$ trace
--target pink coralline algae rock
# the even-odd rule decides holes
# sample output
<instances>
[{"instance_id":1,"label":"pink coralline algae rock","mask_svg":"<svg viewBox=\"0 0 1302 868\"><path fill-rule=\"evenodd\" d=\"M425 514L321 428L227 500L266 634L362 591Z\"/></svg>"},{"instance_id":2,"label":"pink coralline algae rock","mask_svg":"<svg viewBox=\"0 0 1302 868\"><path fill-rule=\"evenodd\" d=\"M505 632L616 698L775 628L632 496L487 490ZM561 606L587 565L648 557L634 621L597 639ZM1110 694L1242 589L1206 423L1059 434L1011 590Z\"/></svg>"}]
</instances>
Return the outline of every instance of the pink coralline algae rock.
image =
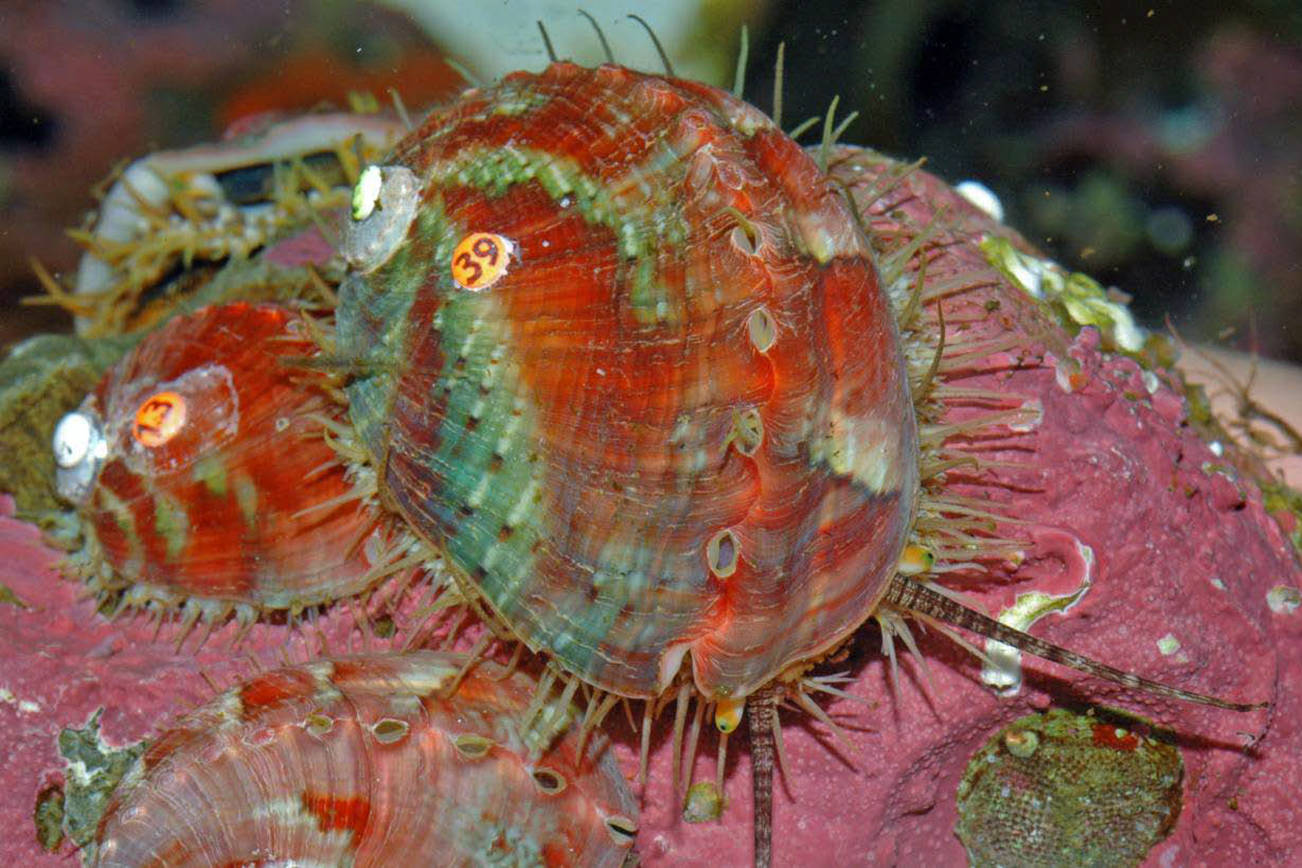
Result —
<instances>
[{"instance_id":1,"label":"pink coralline algae rock","mask_svg":"<svg viewBox=\"0 0 1302 868\"><path fill-rule=\"evenodd\" d=\"M922 172L905 173L870 152L842 151L833 170L841 173L885 250L897 249L940 211L941 224L923 246L928 286L953 288L939 293L950 339L972 342L1014 334L1024 338L945 376L949 386L997 391L1035 416L976 436L961 447L999 466L986 473L951 471L945 490L991 501L994 511L1017 518L999 532L1027 542L1022 556L978 576L958 572L940 577L997 615L1029 592L1077 600L1029 628L1039 636L1108 663L1177 686L1270 707L1242 714L1152 697L1025 658L1020 689L1004 697L982 682L981 664L936 632L914 628L925 662L905 653L895 692L873 628L864 628L833 671L846 669L854 679L843 686L863 704L829 697L825 705L853 748L845 751L825 727L802 713L782 714L790 774L774 799L775 865L962 865L967 860L957 827L956 789L974 752L1010 721L1053 706L1101 705L1129 710L1173 732L1184 763L1183 808L1171 836L1150 850L1146 865L1290 864L1302 859L1302 826L1294 807L1302 745L1302 612L1275 588L1302 586L1297 555L1232 450L1211 446L1195 429L1179 378L1107 349L1117 336L1091 326L1065 331L991 259L991 237L1032 256L1023 242ZM0 604L0 751L10 759L0 770L0 848L15 865L61 865L76 859L70 846L48 855L36 843L32 816L39 792L66 774L54 741L62 728L83 726L101 706L104 741L121 746L156 732L176 714L211 695L200 669L224 683L236 676L231 626L218 630L200 652L173 653L168 625L158 641L142 618L106 622L54 568L56 555L42 548L35 529L0 517L0 581L14 596ZM670 721L665 714L655 735L637 846L644 865L746 864L751 856L749 761L744 737L730 744L725 790L729 801L719 821L686 823L672 794ZM247 649L268 659L288 642L296 658L308 654L286 626L257 625ZM636 772L636 738L615 713L608 724L630 779ZM702 737L695 779L712 779L716 735ZM338 614L323 629L342 646L352 620ZM936 326L936 297L928 297L925 316ZM947 420L974 411L951 406Z\"/></svg>"}]
</instances>

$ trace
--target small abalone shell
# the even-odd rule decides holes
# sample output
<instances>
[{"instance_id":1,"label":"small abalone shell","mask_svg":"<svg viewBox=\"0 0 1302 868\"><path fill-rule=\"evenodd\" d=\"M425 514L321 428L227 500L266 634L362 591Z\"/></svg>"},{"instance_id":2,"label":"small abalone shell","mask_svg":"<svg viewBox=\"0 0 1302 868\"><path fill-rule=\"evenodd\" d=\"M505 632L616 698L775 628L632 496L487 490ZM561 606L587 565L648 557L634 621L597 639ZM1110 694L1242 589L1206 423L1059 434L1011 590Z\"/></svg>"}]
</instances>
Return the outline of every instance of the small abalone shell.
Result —
<instances>
[{"instance_id":1,"label":"small abalone shell","mask_svg":"<svg viewBox=\"0 0 1302 868\"><path fill-rule=\"evenodd\" d=\"M295 363L317 352L299 315L279 306L235 303L178 317L146 338L107 373L79 410L65 417L54 435L60 493L77 504L88 525L94 584L124 590L128 604L183 605L210 617L269 609L299 610L363 591L376 554L387 549L387 535L377 511L354 494L355 485L323 433L322 419L341 416L322 374Z\"/></svg>"},{"instance_id":2,"label":"small abalone shell","mask_svg":"<svg viewBox=\"0 0 1302 868\"><path fill-rule=\"evenodd\" d=\"M709 698L744 697L794 663L818 656L870 616L893 571L910 522L919 480L915 420L892 314L878 280L867 241L838 189L803 151L762 113L716 88L607 65L593 70L558 62L539 75L518 73L437 110L372 175L342 248L355 269L340 292L340 348L364 373L349 386L352 419L372 455L386 499L473 585L519 638L591 684L627 696L657 696L672 682L689 653L696 686Z\"/></svg>"},{"instance_id":3,"label":"small abalone shell","mask_svg":"<svg viewBox=\"0 0 1302 868\"><path fill-rule=\"evenodd\" d=\"M519 721L537 686L533 678L485 663L470 671L451 697L443 696L465 662L463 656L427 651L398 655L348 657L266 672L226 692L167 731L145 752L110 801L99 829L94 866L320 865L389 866L536 865L621 866L636 833L636 805L603 738L590 739L580 757L577 733L558 735L572 714L554 698L523 728Z\"/></svg>"}]
</instances>

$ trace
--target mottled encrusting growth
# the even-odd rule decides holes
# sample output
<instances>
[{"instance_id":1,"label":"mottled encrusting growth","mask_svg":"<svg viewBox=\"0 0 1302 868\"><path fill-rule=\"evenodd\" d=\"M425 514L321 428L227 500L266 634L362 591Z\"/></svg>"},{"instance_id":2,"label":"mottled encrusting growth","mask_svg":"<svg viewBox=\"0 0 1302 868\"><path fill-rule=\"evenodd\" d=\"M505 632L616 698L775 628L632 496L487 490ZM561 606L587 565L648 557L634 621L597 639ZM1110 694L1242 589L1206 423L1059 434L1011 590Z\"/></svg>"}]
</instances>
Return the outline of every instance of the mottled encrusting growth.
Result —
<instances>
[{"instance_id":1,"label":"mottled encrusting growth","mask_svg":"<svg viewBox=\"0 0 1302 868\"><path fill-rule=\"evenodd\" d=\"M118 606L180 612L189 625L201 618L214 623L233 613L245 624L269 608L297 613L362 591L379 579L396 554L392 534L323 435L325 421L340 414L330 396L328 377L295 364L316 351L304 320L282 307L236 303L179 317L147 338L107 374L78 410L62 419L53 437L60 493L79 508L86 521L87 551L77 562L100 593L118 595Z\"/></svg>"},{"instance_id":2,"label":"mottled encrusting growth","mask_svg":"<svg viewBox=\"0 0 1302 868\"><path fill-rule=\"evenodd\" d=\"M66 335L40 335L14 345L0 363L0 456L0 490L13 495L20 510L30 516L46 518L62 508L54 489L55 462L49 448L49 433L62 415L78 404L95 385L102 374L131 343L127 338L92 341Z\"/></svg>"},{"instance_id":3,"label":"mottled encrusting growth","mask_svg":"<svg viewBox=\"0 0 1302 868\"><path fill-rule=\"evenodd\" d=\"M382 494L455 568L521 641L552 656L566 672L613 694L652 698L670 689L687 657L694 685L707 701L739 699L839 643L872 613L893 572L914 509L918 472L914 418L894 322L854 214L813 161L762 113L716 88L605 65L593 70L559 62L540 75L518 73L435 112L397 148L355 210L344 252L357 270L340 291L339 350L364 373L349 386L353 421L371 451Z\"/></svg>"},{"instance_id":4,"label":"mottled encrusting growth","mask_svg":"<svg viewBox=\"0 0 1302 868\"><path fill-rule=\"evenodd\" d=\"M583 747L575 734L562 734L573 711L558 700L530 707L535 685L530 677L485 664L465 675L453 697L445 695L467 661L453 654L414 652L409 654L338 658L267 672L227 691L162 734L142 756L107 806L89 864L98 866L325 865L550 865L621 866L636 835L636 805L602 738L592 738Z\"/></svg>"},{"instance_id":5,"label":"mottled encrusting growth","mask_svg":"<svg viewBox=\"0 0 1302 868\"><path fill-rule=\"evenodd\" d=\"M1136 724L1054 710L1021 718L992 736L972 758L957 791L959 822L956 829L974 866L1018 865L1031 867L1060 865L1127 866L1142 864L1151 847L1170 833L1181 812L1183 765L1179 749L1134 729Z\"/></svg>"}]
</instances>

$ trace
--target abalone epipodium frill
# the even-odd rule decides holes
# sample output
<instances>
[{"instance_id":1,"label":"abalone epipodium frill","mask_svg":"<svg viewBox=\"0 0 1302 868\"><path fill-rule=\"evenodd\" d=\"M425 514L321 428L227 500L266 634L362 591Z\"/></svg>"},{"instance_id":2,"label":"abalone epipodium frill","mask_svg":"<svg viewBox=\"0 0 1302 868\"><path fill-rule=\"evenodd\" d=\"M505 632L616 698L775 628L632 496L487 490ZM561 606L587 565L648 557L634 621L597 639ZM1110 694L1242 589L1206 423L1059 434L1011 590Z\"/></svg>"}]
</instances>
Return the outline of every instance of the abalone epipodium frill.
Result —
<instances>
[{"instance_id":1,"label":"abalone epipodium frill","mask_svg":"<svg viewBox=\"0 0 1302 868\"><path fill-rule=\"evenodd\" d=\"M225 692L169 729L146 751L112 797L100 826L93 864L100 866L324 865L555 865L620 866L636 832L636 805L602 737L589 740L580 758L577 732L555 735L571 717L556 698L545 704L533 727L521 727L521 717L537 685L531 677L486 663L471 671L451 697L443 696L466 660L456 654L424 651L405 654L346 657L267 672Z\"/></svg>"},{"instance_id":2,"label":"abalone epipodium frill","mask_svg":"<svg viewBox=\"0 0 1302 868\"><path fill-rule=\"evenodd\" d=\"M378 544L382 553L385 537L378 511L350 495L354 487L335 451L322 436L322 417L343 415L329 397L324 375L301 364L317 350L298 314L278 305L238 303L204 308L175 318L145 339L106 374L80 410L97 421L107 453L81 505L100 555L133 600L176 604L194 599L218 614L237 605L258 609L302 609L362 591ZM164 395L174 413L169 429L144 438L138 425L149 401Z\"/></svg>"},{"instance_id":3,"label":"abalone epipodium frill","mask_svg":"<svg viewBox=\"0 0 1302 868\"><path fill-rule=\"evenodd\" d=\"M838 190L803 151L758 111L717 89L606 65L592 70L560 62L539 75L517 74L437 110L403 141L383 169L388 180L375 210L355 219L343 246L356 268L340 295L340 349L364 373L350 385L353 421L374 455L385 497L470 580L517 635L590 683L624 695L653 696L663 691L690 650L696 684L708 697L742 696L838 641L870 615L897 560L918 488L915 423L894 323L862 234ZM510 253L508 269L489 285L468 289L452 275L458 245L479 232L495 235Z\"/></svg>"}]
</instances>

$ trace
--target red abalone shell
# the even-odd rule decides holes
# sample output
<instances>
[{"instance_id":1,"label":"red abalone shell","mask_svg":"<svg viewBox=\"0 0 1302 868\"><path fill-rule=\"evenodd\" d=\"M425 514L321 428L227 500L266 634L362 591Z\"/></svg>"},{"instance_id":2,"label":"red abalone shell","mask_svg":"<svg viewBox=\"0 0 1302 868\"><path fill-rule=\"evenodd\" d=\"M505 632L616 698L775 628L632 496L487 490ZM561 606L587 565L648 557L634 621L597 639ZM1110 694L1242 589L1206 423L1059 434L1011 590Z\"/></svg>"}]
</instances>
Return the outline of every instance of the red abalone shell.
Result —
<instances>
[{"instance_id":1,"label":"red abalone shell","mask_svg":"<svg viewBox=\"0 0 1302 868\"><path fill-rule=\"evenodd\" d=\"M452 697L443 695L466 661L462 656L432 652L339 658L264 673L226 692L167 730L144 754L113 795L101 822L92 864L100 866L323 865L385 866L482 864L621 866L636 833L636 806L603 738L590 739L581 752L577 734L558 735L571 711L552 699L527 727L519 724L537 684L528 676L484 664L468 673Z\"/></svg>"},{"instance_id":2,"label":"red abalone shell","mask_svg":"<svg viewBox=\"0 0 1302 868\"><path fill-rule=\"evenodd\" d=\"M375 509L354 494L354 483L323 434L323 418L339 415L325 376L294 363L317 352L300 316L279 306L236 303L179 316L146 338L108 373L78 411L65 418L55 436L60 491L79 506L88 526L91 580L99 588L122 589L126 605L186 606L186 617L221 617L234 610L243 620L264 609L300 610L362 591L373 578L372 568L388 548L388 533Z\"/></svg>"},{"instance_id":3,"label":"red abalone shell","mask_svg":"<svg viewBox=\"0 0 1302 868\"><path fill-rule=\"evenodd\" d=\"M871 613L892 574L911 518L918 481L915 423L895 326L861 230L840 193L806 154L762 113L716 88L607 65L593 70L558 62L539 75L518 73L436 111L397 147L389 163L364 172L343 252L355 268L339 297L340 348L360 372L349 388L352 418L373 456L382 493L451 563L520 639L591 684L627 696L657 696L672 682L689 653L695 684L707 698L742 697L843 639ZM485 237L509 263L489 281L474 251Z\"/></svg>"}]
</instances>

